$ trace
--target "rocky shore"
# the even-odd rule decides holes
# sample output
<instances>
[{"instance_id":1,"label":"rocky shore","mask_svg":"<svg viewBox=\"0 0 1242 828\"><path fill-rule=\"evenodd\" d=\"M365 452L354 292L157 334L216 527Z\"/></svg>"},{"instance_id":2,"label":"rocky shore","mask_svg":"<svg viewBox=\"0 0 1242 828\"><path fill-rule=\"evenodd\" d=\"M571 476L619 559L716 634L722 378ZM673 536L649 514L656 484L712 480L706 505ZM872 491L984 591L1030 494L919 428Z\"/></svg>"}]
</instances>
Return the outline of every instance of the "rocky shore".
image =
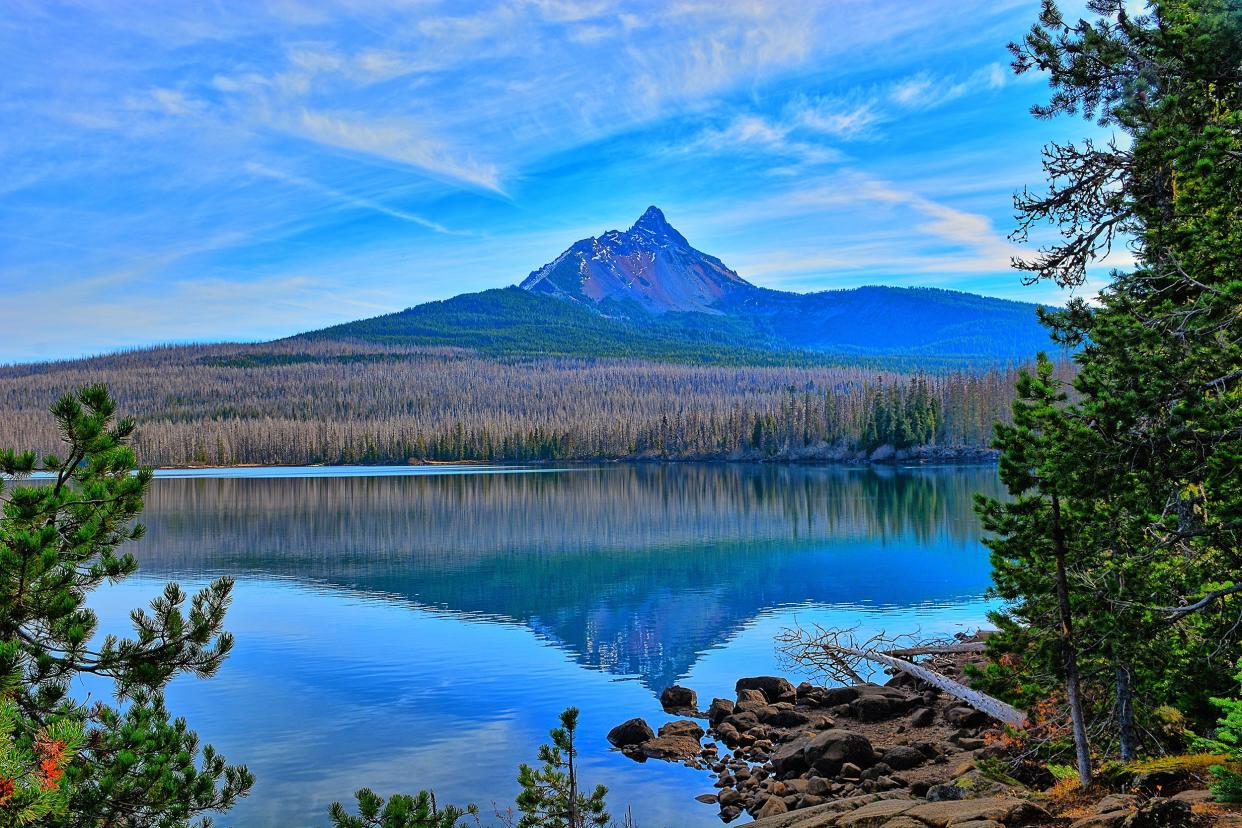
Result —
<instances>
[{"instance_id":1,"label":"rocky shore","mask_svg":"<svg viewBox=\"0 0 1242 828\"><path fill-rule=\"evenodd\" d=\"M1153 785L1134 779L1131 794L1108 796L1068 816L1037 792L1056 781L1035 765L1024 780L1002 761L1001 726L983 713L903 674L886 683L826 688L770 676L739 679L734 699L715 698L702 710L696 693L687 687L668 687L660 697L666 713L683 716L654 729L642 719L631 719L608 732L609 743L633 759L678 762L710 773L715 791L695 798L716 808L726 824L749 814L757 828L1014 828L1027 825L1065 825L1074 828L1152 828L1214 825L1218 828L1242 828L1242 813L1206 806L1211 796L1190 780ZM947 674L960 674L964 658L943 658L935 669Z\"/></svg>"}]
</instances>

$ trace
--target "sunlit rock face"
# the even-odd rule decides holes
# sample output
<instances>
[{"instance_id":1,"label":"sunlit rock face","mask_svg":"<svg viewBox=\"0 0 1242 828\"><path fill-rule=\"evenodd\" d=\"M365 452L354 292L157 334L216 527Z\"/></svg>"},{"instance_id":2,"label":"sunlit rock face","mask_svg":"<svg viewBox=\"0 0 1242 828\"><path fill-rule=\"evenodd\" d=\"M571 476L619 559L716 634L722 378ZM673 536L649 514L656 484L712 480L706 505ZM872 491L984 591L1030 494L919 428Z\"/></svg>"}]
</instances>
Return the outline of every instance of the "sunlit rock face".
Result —
<instances>
[{"instance_id":1,"label":"sunlit rock face","mask_svg":"<svg viewBox=\"0 0 1242 828\"><path fill-rule=\"evenodd\" d=\"M615 230L577 242L554 260L533 272L522 282L521 287L530 291L598 305L610 300L623 305L635 303L650 313L660 314L672 311L721 312L714 306L721 300L754 288L718 259L692 248L685 237L669 224L661 210L652 205L626 232Z\"/></svg>"}]
</instances>

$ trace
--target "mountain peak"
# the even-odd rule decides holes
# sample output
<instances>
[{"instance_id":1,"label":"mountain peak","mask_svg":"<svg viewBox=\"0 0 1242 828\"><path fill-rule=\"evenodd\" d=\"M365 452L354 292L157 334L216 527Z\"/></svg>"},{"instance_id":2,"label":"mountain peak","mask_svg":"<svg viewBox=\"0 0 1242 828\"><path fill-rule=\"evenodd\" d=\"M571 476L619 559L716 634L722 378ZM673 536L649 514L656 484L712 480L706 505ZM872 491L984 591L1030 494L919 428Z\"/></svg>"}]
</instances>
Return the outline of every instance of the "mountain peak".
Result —
<instances>
[{"instance_id":1,"label":"mountain peak","mask_svg":"<svg viewBox=\"0 0 1242 828\"><path fill-rule=\"evenodd\" d=\"M629 232L633 234L645 231L655 237L668 239L687 247L690 245L685 237L668 223L664 214L657 206L651 205L647 209L631 227Z\"/></svg>"},{"instance_id":2,"label":"mountain peak","mask_svg":"<svg viewBox=\"0 0 1242 828\"><path fill-rule=\"evenodd\" d=\"M577 242L553 261L533 272L521 284L522 289L593 305L609 300L623 304L636 304L648 312L658 314L671 311L721 313L716 304L724 297L753 288L718 259L694 249L680 233L668 223L662 211L651 205L626 232L613 231Z\"/></svg>"}]
</instances>

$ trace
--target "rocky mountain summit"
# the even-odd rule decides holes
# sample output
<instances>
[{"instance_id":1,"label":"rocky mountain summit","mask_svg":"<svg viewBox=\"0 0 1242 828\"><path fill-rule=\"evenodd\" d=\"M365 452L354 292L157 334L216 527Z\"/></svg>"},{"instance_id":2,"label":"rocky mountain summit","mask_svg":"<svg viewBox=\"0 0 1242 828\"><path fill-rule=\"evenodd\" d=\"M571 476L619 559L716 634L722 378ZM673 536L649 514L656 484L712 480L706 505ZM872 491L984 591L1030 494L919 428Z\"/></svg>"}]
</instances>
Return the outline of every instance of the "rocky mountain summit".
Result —
<instances>
[{"instance_id":1,"label":"rocky mountain summit","mask_svg":"<svg viewBox=\"0 0 1242 828\"><path fill-rule=\"evenodd\" d=\"M519 286L532 292L594 305L605 303L633 304L650 313L691 312L722 313L715 305L736 293L756 289L717 259L693 248L682 234L670 225L659 208L652 206L626 231L611 230L600 236L578 241L554 260L533 272Z\"/></svg>"}]
</instances>

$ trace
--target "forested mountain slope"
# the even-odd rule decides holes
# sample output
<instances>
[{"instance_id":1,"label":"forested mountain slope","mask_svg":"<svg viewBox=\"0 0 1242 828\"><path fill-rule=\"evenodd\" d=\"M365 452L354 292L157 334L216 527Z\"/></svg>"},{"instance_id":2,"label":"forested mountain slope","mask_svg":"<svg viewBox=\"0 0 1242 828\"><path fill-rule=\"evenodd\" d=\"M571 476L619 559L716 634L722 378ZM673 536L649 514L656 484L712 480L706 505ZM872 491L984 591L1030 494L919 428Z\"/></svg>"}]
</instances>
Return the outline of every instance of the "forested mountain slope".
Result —
<instances>
[{"instance_id":1,"label":"forested mountain slope","mask_svg":"<svg viewBox=\"0 0 1242 828\"><path fill-rule=\"evenodd\" d=\"M910 359L927 368L943 362L993 364L1025 360L1050 343L1037 321L1034 305L933 288L870 287L802 294L760 288L746 281L719 260L695 249L653 206L627 231L613 231L577 242L551 262L531 273L517 288L484 291L424 304L396 313L331 327L304 335L316 339L350 339L387 344L467 347L491 355L560 355L757 364L823 362L832 357L876 357L891 360Z\"/></svg>"}]
</instances>

